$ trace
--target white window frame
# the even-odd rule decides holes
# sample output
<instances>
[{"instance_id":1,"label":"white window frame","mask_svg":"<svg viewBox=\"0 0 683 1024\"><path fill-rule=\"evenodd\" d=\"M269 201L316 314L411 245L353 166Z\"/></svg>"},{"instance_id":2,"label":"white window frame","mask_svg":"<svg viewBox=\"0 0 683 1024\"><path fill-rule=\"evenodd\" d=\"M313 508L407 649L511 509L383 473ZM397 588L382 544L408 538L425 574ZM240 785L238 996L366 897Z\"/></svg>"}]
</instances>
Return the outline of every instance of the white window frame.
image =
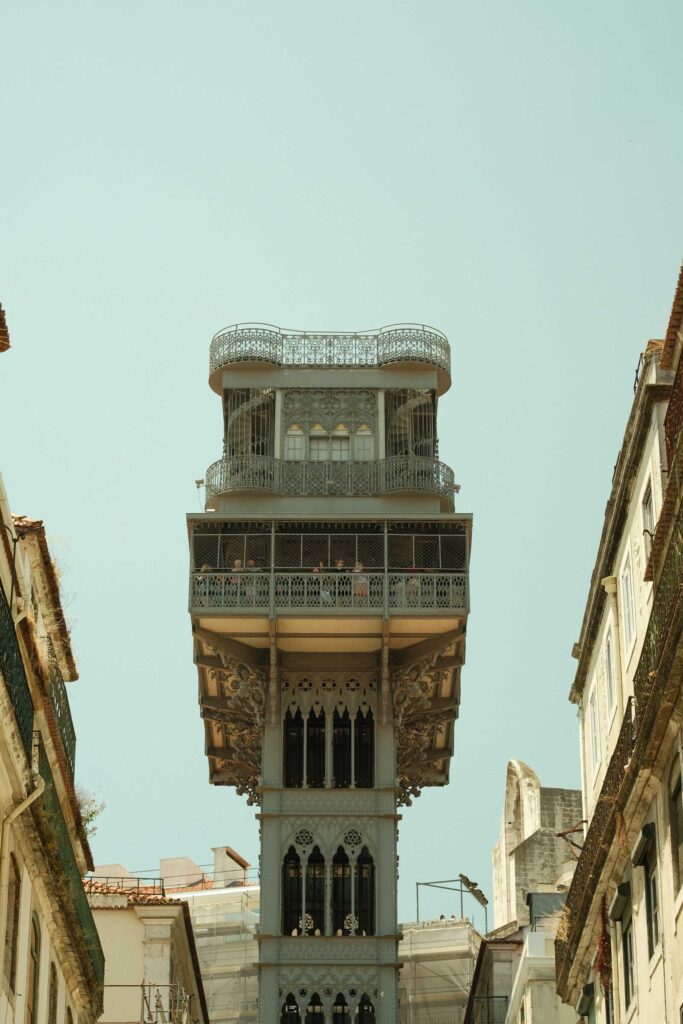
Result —
<instances>
[{"instance_id":1,"label":"white window frame","mask_svg":"<svg viewBox=\"0 0 683 1024\"><path fill-rule=\"evenodd\" d=\"M636 620L632 570L630 552L626 556L620 575L620 585L625 656L627 662L634 646L636 637Z\"/></svg>"},{"instance_id":2,"label":"white window frame","mask_svg":"<svg viewBox=\"0 0 683 1024\"><path fill-rule=\"evenodd\" d=\"M374 457L374 436L372 432L367 429L361 429L356 432L354 443L354 458L358 461L373 461Z\"/></svg>"},{"instance_id":3,"label":"white window frame","mask_svg":"<svg viewBox=\"0 0 683 1024\"><path fill-rule=\"evenodd\" d=\"M335 462L340 462L349 461L351 456L351 450L350 438L348 435L340 434L335 435L333 434L330 439L329 454L330 461Z\"/></svg>"},{"instance_id":4,"label":"white window frame","mask_svg":"<svg viewBox=\"0 0 683 1024\"><path fill-rule=\"evenodd\" d=\"M602 761L599 706L598 703L598 694L597 685L594 685L589 693L588 702L588 721L592 771L592 777L594 780Z\"/></svg>"},{"instance_id":5,"label":"white window frame","mask_svg":"<svg viewBox=\"0 0 683 1024\"><path fill-rule=\"evenodd\" d=\"M606 696L608 717L608 721L611 722L617 707L617 687L616 670L614 654L614 643L612 630L610 626L607 632L605 640L604 657L606 684Z\"/></svg>"},{"instance_id":6,"label":"white window frame","mask_svg":"<svg viewBox=\"0 0 683 1024\"><path fill-rule=\"evenodd\" d=\"M309 443L308 460L314 462L325 462L329 461L330 454L329 449L329 435L314 434L309 436Z\"/></svg>"},{"instance_id":7,"label":"white window frame","mask_svg":"<svg viewBox=\"0 0 683 1024\"><path fill-rule=\"evenodd\" d=\"M288 430L285 436L285 460L290 461L303 461L305 457L305 439L302 430Z\"/></svg>"}]
</instances>

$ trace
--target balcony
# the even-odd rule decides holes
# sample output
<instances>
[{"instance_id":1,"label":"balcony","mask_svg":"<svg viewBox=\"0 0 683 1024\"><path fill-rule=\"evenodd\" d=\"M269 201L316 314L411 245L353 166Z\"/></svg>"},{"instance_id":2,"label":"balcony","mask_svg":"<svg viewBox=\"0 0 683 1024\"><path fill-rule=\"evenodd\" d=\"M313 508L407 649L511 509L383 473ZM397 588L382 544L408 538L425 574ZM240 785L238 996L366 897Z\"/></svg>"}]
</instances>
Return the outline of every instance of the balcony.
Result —
<instances>
[{"instance_id":1,"label":"balcony","mask_svg":"<svg viewBox=\"0 0 683 1024\"><path fill-rule=\"evenodd\" d=\"M208 610L239 613L255 611L270 615L287 612L316 612L324 614L353 613L382 615L389 614L428 614L437 611L460 615L466 614L469 607L468 574L464 572L440 573L436 572L390 573L362 572L263 572L245 573L206 571L192 573L190 584L190 610L198 615Z\"/></svg>"},{"instance_id":2,"label":"balcony","mask_svg":"<svg viewBox=\"0 0 683 1024\"><path fill-rule=\"evenodd\" d=\"M417 324L395 324L373 331L351 333L341 332L304 332L284 329L269 324L247 323L232 325L218 332L212 340L210 351L210 378L230 364L242 362L262 362L284 367L370 368L396 363L422 363L441 369L450 381L450 349L446 336L434 328Z\"/></svg>"},{"instance_id":3,"label":"balcony","mask_svg":"<svg viewBox=\"0 0 683 1024\"><path fill-rule=\"evenodd\" d=\"M67 825L64 818L46 750L41 740L39 744L38 756L39 772L45 783L45 788L41 799L35 805L39 828L53 867L61 872L63 882L58 887L66 914L74 918L71 934L76 946L80 945L85 956L84 962L85 972L89 976L96 993L97 1017L101 1013L104 981L104 956L98 934L87 898Z\"/></svg>"},{"instance_id":4,"label":"balcony","mask_svg":"<svg viewBox=\"0 0 683 1024\"><path fill-rule=\"evenodd\" d=\"M66 761L72 780L74 779L75 767L76 737L66 687L63 681L61 673L57 665L53 663L50 670L50 695L53 709L59 732Z\"/></svg>"},{"instance_id":5,"label":"balcony","mask_svg":"<svg viewBox=\"0 0 683 1024\"><path fill-rule=\"evenodd\" d=\"M13 706L17 725L26 755L30 764L32 757L34 707L27 680L12 615L3 590L0 586L0 667L11 702Z\"/></svg>"},{"instance_id":6,"label":"balcony","mask_svg":"<svg viewBox=\"0 0 683 1024\"><path fill-rule=\"evenodd\" d=\"M417 456L398 456L378 461L288 461L266 456L224 457L210 466L205 475L207 504L226 493L257 492L296 496L379 496L407 492L412 493L419 492L438 496L444 500L448 510L452 510L455 485L453 471L449 466L434 459Z\"/></svg>"}]
</instances>

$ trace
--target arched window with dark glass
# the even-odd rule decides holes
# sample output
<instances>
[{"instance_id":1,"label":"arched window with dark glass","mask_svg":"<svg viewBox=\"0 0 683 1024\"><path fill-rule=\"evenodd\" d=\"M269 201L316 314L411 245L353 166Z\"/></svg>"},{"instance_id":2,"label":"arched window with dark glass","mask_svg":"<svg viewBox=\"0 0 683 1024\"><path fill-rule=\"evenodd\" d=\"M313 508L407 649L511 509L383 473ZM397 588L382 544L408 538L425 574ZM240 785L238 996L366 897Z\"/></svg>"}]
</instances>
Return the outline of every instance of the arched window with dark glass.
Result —
<instances>
[{"instance_id":1,"label":"arched window with dark glass","mask_svg":"<svg viewBox=\"0 0 683 1024\"><path fill-rule=\"evenodd\" d=\"M51 961L49 971L48 1002L48 1024L57 1024L58 990L58 978L55 964Z\"/></svg>"},{"instance_id":2,"label":"arched window with dark glass","mask_svg":"<svg viewBox=\"0 0 683 1024\"><path fill-rule=\"evenodd\" d=\"M363 847L356 861L355 880L355 909L358 920L357 934L371 935L375 933L375 893L374 862L366 847Z\"/></svg>"},{"instance_id":3,"label":"arched window with dark glass","mask_svg":"<svg viewBox=\"0 0 683 1024\"><path fill-rule=\"evenodd\" d=\"M318 993L314 993L311 998L307 1008L305 1019L305 1024L324 1024L324 1010L323 1005Z\"/></svg>"},{"instance_id":4,"label":"arched window with dark glass","mask_svg":"<svg viewBox=\"0 0 683 1024\"><path fill-rule=\"evenodd\" d=\"M358 788L372 788L374 783L374 720L372 711L368 710L366 714L358 713L355 720L355 746L354 750L355 762L355 783Z\"/></svg>"},{"instance_id":5,"label":"arched window with dark glass","mask_svg":"<svg viewBox=\"0 0 683 1024\"><path fill-rule=\"evenodd\" d=\"M336 788L348 788L351 784L351 720L347 708L341 715L338 710L334 710L332 743L333 749L333 770L334 784Z\"/></svg>"},{"instance_id":6,"label":"arched window with dark glass","mask_svg":"<svg viewBox=\"0 0 683 1024\"><path fill-rule=\"evenodd\" d=\"M4 967L5 975L13 992L15 991L17 959L21 881L19 869L14 855L10 853L7 901Z\"/></svg>"},{"instance_id":7,"label":"arched window with dark glass","mask_svg":"<svg viewBox=\"0 0 683 1024\"><path fill-rule=\"evenodd\" d=\"M343 993L338 993L335 999L332 1009L332 1024L349 1024L349 1008Z\"/></svg>"},{"instance_id":8,"label":"arched window with dark glass","mask_svg":"<svg viewBox=\"0 0 683 1024\"><path fill-rule=\"evenodd\" d=\"M282 904L283 912L282 931L284 935L301 934L300 920L302 911L302 869L300 859L294 848L290 847L288 852L283 861L282 894Z\"/></svg>"},{"instance_id":9,"label":"arched window with dark glass","mask_svg":"<svg viewBox=\"0 0 683 1024\"><path fill-rule=\"evenodd\" d=\"M25 1018L26 1024L36 1024L38 1012L38 988L41 942L41 933L37 916L34 912L31 920L30 943L28 969L26 983L26 1011Z\"/></svg>"},{"instance_id":10,"label":"arched window with dark glass","mask_svg":"<svg viewBox=\"0 0 683 1024\"><path fill-rule=\"evenodd\" d=\"M283 772L285 788L300 788L303 783L304 765L303 736L303 719L300 709L293 715L289 708L284 718L283 731Z\"/></svg>"},{"instance_id":11,"label":"arched window with dark glass","mask_svg":"<svg viewBox=\"0 0 683 1024\"><path fill-rule=\"evenodd\" d=\"M325 781L325 712L321 709L318 715L311 709L307 721L306 768L307 786L314 788L323 788Z\"/></svg>"},{"instance_id":12,"label":"arched window with dark glass","mask_svg":"<svg viewBox=\"0 0 683 1024\"><path fill-rule=\"evenodd\" d=\"M332 924L334 933L349 934L351 921L351 867L349 859L343 848L340 845L333 859L332 872Z\"/></svg>"},{"instance_id":13,"label":"arched window with dark glass","mask_svg":"<svg viewBox=\"0 0 683 1024\"><path fill-rule=\"evenodd\" d=\"M308 859L306 866L306 931L312 934L324 934L325 924L324 916L325 896L325 862L319 848L315 845Z\"/></svg>"},{"instance_id":14,"label":"arched window with dark glass","mask_svg":"<svg viewBox=\"0 0 683 1024\"><path fill-rule=\"evenodd\" d=\"M298 1006L293 994L289 993L285 1001L282 1006L280 1024L300 1024L300 1016Z\"/></svg>"},{"instance_id":15,"label":"arched window with dark glass","mask_svg":"<svg viewBox=\"0 0 683 1024\"><path fill-rule=\"evenodd\" d=\"M357 1015L358 1024L375 1024L375 1011L374 1006L367 994L363 994L358 1007L358 1017Z\"/></svg>"}]
</instances>

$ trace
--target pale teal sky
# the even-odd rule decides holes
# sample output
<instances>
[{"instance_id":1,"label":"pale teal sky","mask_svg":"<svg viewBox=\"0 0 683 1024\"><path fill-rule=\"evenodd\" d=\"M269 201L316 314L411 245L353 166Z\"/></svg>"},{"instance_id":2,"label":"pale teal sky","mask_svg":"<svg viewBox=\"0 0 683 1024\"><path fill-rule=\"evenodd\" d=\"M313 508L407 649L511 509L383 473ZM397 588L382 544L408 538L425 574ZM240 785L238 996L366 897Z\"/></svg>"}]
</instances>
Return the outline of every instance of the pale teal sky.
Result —
<instances>
[{"instance_id":1,"label":"pale teal sky","mask_svg":"<svg viewBox=\"0 0 683 1024\"><path fill-rule=\"evenodd\" d=\"M206 384L210 337L228 322L259 319L297 328L365 329L404 319L434 324L449 334L455 385L441 405L441 453L462 485L458 508L475 513L471 623L451 787L427 793L405 813L400 836L400 916L414 917L414 881L468 874L490 892L490 853L499 825L507 760L515 755L533 765L546 785L578 785L578 736L574 710L567 702L581 617L611 475L629 406L637 357L648 338L663 335L682 251L681 8L680 2L430 2L269 2L125 0L118 2L26 2L0 5L0 299L6 307L14 349L0 357L2 468L14 511L45 520L62 573L81 679L69 688L78 732L77 776L107 802L94 845L96 860L152 868L162 856L187 854L204 863L212 845L229 842L256 864L257 832L252 809L229 791L208 786L186 602L187 555L184 513L198 508L194 481L221 452L221 405ZM447 900L424 898L425 913L456 910Z\"/></svg>"}]
</instances>

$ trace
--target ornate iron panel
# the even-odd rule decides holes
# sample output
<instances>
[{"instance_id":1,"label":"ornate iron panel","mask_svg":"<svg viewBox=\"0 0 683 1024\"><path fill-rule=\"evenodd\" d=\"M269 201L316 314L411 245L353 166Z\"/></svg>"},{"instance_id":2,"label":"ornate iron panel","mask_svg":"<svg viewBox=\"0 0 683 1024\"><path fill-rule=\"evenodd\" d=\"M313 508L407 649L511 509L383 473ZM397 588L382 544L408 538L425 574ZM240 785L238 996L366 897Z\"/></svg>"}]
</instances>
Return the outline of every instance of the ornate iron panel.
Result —
<instances>
[{"instance_id":1,"label":"ornate iron panel","mask_svg":"<svg viewBox=\"0 0 683 1024\"><path fill-rule=\"evenodd\" d=\"M212 339L210 353L210 373L232 363L247 361L266 362L281 366L351 367L355 368L381 366L397 362L419 362L438 367L450 373L450 349L446 337L435 328L414 324L391 325L376 331L353 333L332 332L314 333L287 330L264 324L236 324L219 331Z\"/></svg>"},{"instance_id":2,"label":"ornate iron panel","mask_svg":"<svg viewBox=\"0 0 683 1024\"><path fill-rule=\"evenodd\" d=\"M0 586L0 667L15 714L18 728L29 763L32 757L32 748L34 708L11 613L4 591Z\"/></svg>"},{"instance_id":3,"label":"ornate iron panel","mask_svg":"<svg viewBox=\"0 0 683 1024\"><path fill-rule=\"evenodd\" d=\"M238 457L225 457L210 465L205 474L207 504L226 493L263 491L276 494L310 496L346 495L371 496L405 492L421 492L440 496L452 504L455 483L453 471L449 466L434 459L410 455L374 461L287 461L264 456Z\"/></svg>"},{"instance_id":4,"label":"ornate iron panel","mask_svg":"<svg viewBox=\"0 0 683 1024\"><path fill-rule=\"evenodd\" d=\"M67 691L57 664L52 664L50 675L50 694L66 760L72 779L74 778L75 766L76 736L70 709Z\"/></svg>"},{"instance_id":5,"label":"ornate iron panel","mask_svg":"<svg viewBox=\"0 0 683 1024\"><path fill-rule=\"evenodd\" d=\"M468 579L466 573L385 573L323 570L319 572L236 573L208 571L191 574L190 607L198 612L203 608L244 610L257 609L266 612L272 608L279 611L285 609L332 611L351 609L373 609L380 613L385 608L392 612L437 611L464 613L468 608Z\"/></svg>"},{"instance_id":6,"label":"ornate iron panel","mask_svg":"<svg viewBox=\"0 0 683 1024\"><path fill-rule=\"evenodd\" d=\"M86 895L67 826L64 818L46 750L41 739L39 745L39 772L45 783L45 789L37 807L41 822L46 826L48 849L54 849L53 863L60 868L65 884L68 904L73 911L80 927L82 937L99 991L101 1000L104 980L104 956L98 934Z\"/></svg>"}]
</instances>

